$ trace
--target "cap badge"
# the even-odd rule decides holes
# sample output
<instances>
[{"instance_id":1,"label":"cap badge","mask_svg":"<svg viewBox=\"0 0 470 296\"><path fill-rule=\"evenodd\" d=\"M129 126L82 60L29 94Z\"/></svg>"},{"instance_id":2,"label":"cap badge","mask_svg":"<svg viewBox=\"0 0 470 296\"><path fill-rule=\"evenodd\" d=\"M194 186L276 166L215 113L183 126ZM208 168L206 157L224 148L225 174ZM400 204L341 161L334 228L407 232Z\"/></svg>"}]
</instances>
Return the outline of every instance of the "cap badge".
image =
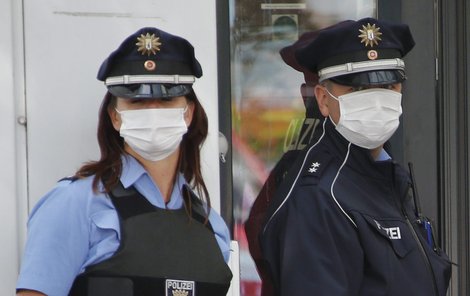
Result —
<instances>
[{"instance_id":1,"label":"cap badge","mask_svg":"<svg viewBox=\"0 0 470 296\"><path fill-rule=\"evenodd\" d=\"M146 55L146 53L149 57L151 54L155 55L159 50L160 52L160 46L163 44L159 42L160 37L155 37L155 34L150 35L148 32L146 35L141 34L140 37L137 37L138 43L137 41L136 46L138 46L138 50L142 55Z\"/></svg>"},{"instance_id":2,"label":"cap badge","mask_svg":"<svg viewBox=\"0 0 470 296\"><path fill-rule=\"evenodd\" d=\"M368 56L369 60L374 60L378 58L378 54L376 50L369 50L367 53L367 58Z\"/></svg>"},{"instance_id":3,"label":"cap badge","mask_svg":"<svg viewBox=\"0 0 470 296\"><path fill-rule=\"evenodd\" d=\"M379 31L381 27L376 27L374 23L371 27L370 23L368 23L367 26L362 25L362 29L359 29L360 35L357 36L361 39L361 43L364 43L366 47L368 46L373 47L374 45L378 45L378 41L381 41L381 37L379 37L383 34Z\"/></svg>"},{"instance_id":4,"label":"cap badge","mask_svg":"<svg viewBox=\"0 0 470 296\"><path fill-rule=\"evenodd\" d=\"M149 71L151 71L155 70L156 66L156 63L155 62L151 60L148 60L144 62L144 68Z\"/></svg>"}]
</instances>

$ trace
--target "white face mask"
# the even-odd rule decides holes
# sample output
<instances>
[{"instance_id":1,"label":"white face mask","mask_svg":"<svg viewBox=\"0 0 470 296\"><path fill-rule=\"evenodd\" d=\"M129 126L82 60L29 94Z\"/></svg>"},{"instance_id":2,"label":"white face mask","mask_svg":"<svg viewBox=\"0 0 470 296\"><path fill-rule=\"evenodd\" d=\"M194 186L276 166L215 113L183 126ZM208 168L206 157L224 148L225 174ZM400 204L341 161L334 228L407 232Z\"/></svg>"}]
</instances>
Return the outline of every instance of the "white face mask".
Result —
<instances>
[{"instance_id":1,"label":"white face mask","mask_svg":"<svg viewBox=\"0 0 470 296\"><path fill-rule=\"evenodd\" d=\"M183 136L187 131L187 126L184 120L184 114L188 108L170 108L148 109L126 110L120 111L116 110L121 116L122 123L120 130L120 134L128 145L137 153L145 159L152 161L157 161L165 158L174 152L178 148Z\"/></svg>"},{"instance_id":2,"label":"white face mask","mask_svg":"<svg viewBox=\"0 0 470 296\"><path fill-rule=\"evenodd\" d=\"M339 121L336 125L336 130L345 138L350 142L358 146L368 149L373 149L378 147L385 143L394 133L399 125L399 118L402 113L401 102L402 93L391 90L378 88L374 88L350 93L336 97L326 90L332 97L339 101L340 113L340 117Z\"/></svg>"}]
</instances>

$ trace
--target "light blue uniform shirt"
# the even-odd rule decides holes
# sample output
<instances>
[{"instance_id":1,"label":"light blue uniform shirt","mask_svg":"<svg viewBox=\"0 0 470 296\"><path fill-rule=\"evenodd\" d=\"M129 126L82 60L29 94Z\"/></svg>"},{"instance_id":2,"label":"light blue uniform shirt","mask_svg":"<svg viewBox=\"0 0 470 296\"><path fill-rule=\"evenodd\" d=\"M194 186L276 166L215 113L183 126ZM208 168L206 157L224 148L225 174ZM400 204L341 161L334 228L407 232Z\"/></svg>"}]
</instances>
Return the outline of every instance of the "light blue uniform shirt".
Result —
<instances>
[{"instance_id":1,"label":"light blue uniform shirt","mask_svg":"<svg viewBox=\"0 0 470 296\"><path fill-rule=\"evenodd\" d=\"M118 216L111 201L105 194L92 192L92 177L73 181L62 181L42 198L34 208L29 218L28 225L28 236L22 261L20 273L17 283L17 289L25 289L36 290L50 296L62 296L67 295L77 275L83 272L87 266L100 262L112 256L119 246L120 240L120 232ZM183 200L180 192L182 185L186 183L182 175L179 175L171 196L170 201L166 205L158 188L142 166L132 157L123 157L123 172L120 180L126 189L132 185L155 206L160 208L177 209L183 207ZM224 221L215 211L211 209L209 217L216 239L227 263L230 251L230 237L228 229Z\"/></svg>"},{"instance_id":2,"label":"light blue uniform shirt","mask_svg":"<svg viewBox=\"0 0 470 296\"><path fill-rule=\"evenodd\" d=\"M383 149L382 148L378 156L375 160L376 161L386 161L391 159L390 155Z\"/></svg>"}]
</instances>

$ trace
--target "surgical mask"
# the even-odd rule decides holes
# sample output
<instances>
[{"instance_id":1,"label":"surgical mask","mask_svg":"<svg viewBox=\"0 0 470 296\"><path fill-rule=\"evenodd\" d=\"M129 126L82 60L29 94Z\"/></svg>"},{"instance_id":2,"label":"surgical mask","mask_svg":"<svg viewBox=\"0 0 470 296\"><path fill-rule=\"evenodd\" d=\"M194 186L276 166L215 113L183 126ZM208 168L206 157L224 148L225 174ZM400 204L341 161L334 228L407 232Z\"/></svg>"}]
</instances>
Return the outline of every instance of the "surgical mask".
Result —
<instances>
[{"instance_id":1,"label":"surgical mask","mask_svg":"<svg viewBox=\"0 0 470 296\"><path fill-rule=\"evenodd\" d=\"M126 110L120 111L116 110L121 116L121 123L120 134L128 145L137 153L145 159L151 161L157 161L165 158L174 152L178 148L183 136L187 131L187 126L184 120L184 115L188 107L184 108L168 108L148 109Z\"/></svg>"},{"instance_id":2,"label":"surgical mask","mask_svg":"<svg viewBox=\"0 0 470 296\"><path fill-rule=\"evenodd\" d=\"M378 88L374 88L350 93L336 97L326 90L332 97L339 101L340 115L339 121L336 125L336 130L345 138L350 142L358 146L368 149L373 149L378 147L385 143L394 133L399 125L399 118L402 113L401 102L401 93L391 90Z\"/></svg>"}]
</instances>

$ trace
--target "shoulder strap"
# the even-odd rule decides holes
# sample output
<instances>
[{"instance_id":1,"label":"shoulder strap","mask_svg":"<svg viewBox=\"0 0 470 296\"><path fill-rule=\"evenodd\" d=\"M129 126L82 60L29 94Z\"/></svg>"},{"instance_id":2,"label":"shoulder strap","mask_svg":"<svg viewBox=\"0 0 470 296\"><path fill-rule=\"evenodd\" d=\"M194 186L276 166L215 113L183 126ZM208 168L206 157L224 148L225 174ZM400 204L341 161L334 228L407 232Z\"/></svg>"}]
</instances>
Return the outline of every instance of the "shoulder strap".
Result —
<instances>
[{"instance_id":1,"label":"shoulder strap","mask_svg":"<svg viewBox=\"0 0 470 296\"><path fill-rule=\"evenodd\" d=\"M121 219L125 220L131 217L156 211L156 207L150 203L147 199L132 186L126 189L120 181L109 194L110 198L121 218ZM191 209L191 217L200 223L204 224L213 233L213 229L206 216L205 211L202 203L192 190L190 189L188 185L183 185L182 192L186 205L190 205ZM187 195L190 199L190 202L187 201Z\"/></svg>"},{"instance_id":2,"label":"shoulder strap","mask_svg":"<svg viewBox=\"0 0 470 296\"><path fill-rule=\"evenodd\" d=\"M113 189L109 194L110 197L117 211L122 219L125 220L130 217L138 215L155 211L155 207L144 197L132 186L126 189L120 181Z\"/></svg>"},{"instance_id":3,"label":"shoulder strap","mask_svg":"<svg viewBox=\"0 0 470 296\"><path fill-rule=\"evenodd\" d=\"M191 217L197 221L205 225L211 232L215 232L214 231L208 219L208 214L207 214L203 204L199 198L197 196L191 189L187 184L184 184L182 190L183 188L183 192L182 192L184 200L186 205L190 205L191 209Z\"/></svg>"}]
</instances>

